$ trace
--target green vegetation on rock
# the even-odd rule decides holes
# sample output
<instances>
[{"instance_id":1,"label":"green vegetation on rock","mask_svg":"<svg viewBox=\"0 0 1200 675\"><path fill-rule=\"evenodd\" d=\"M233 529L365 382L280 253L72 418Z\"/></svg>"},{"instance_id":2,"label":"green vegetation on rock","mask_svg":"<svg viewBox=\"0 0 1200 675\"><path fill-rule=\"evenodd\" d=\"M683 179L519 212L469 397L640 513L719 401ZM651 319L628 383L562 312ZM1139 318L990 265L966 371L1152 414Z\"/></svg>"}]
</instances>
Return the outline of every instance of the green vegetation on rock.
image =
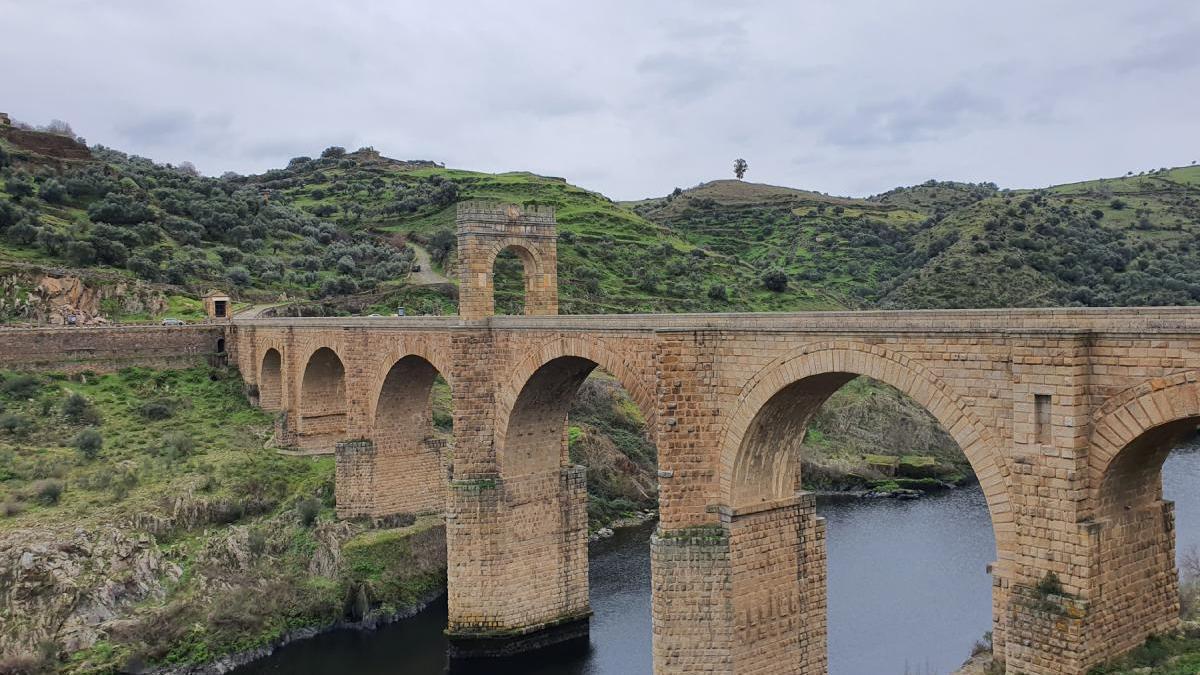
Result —
<instances>
[{"instance_id":1,"label":"green vegetation on rock","mask_svg":"<svg viewBox=\"0 0 1200 675\"><path fill-rule=\"evenodd\" d=\"M333 458L286 457L265 446L272 432L271 418L247 404L237 372L200 367L172 372L135 368L108 375L0 374L0 405L13 423L0 428L0 571L0 595L7 612L0 629L1 667L64 672L114 672L143 665L194 664L270 645L301 628L323 628L336 622L384 619L424 601L445 586L445 528L437 517L377 526L363 522L338 522L333 515ZM99 613L85 620L72 622L78 612Z\"/></svg>"}]
</instances>

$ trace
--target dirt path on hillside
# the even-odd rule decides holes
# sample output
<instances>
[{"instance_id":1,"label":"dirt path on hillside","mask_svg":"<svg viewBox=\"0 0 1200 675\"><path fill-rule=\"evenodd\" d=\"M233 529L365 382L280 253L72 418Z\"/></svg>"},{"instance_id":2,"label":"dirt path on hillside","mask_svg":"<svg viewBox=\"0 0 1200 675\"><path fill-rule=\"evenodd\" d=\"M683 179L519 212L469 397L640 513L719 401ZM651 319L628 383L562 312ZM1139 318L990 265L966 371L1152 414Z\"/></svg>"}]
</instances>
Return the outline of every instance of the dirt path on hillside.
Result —
<instances>
[{"instance_id":1,"label":"dirt path on hillside","mask_svg":"<svg viewBox=\"0 0 1200 675\"><path fill-rule=\"evenodd\" d=\"M430 254L422 247L411 242L407 242L415 253L414 264L421 266L419 271L410 272L409 282L414 285L428 285L452 283L448 278L438 273L434 269Z\"/></svg>"}]
</instances>

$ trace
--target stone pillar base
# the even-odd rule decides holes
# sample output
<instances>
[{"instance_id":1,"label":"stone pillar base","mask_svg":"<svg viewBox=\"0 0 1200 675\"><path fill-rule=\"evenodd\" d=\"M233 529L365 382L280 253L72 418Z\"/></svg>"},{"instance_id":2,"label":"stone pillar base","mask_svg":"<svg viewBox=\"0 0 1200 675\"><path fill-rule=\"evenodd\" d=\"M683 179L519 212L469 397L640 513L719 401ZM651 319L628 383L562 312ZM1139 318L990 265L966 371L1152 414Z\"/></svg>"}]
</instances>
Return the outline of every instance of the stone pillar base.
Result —
<instances>
[{"instance_id":1,"label":"stone pillar base","mask_svg":"<svg viewBox=\"0 0 1200 675\"><path fill-rule=\"evenodd\" d=\"M337 517L344 518L374 516L375 484L375 476L377 457L376 447L371 440L356 440L337 443L335 447L335 496Z\"/></svg>"},{"instance_id":2,"label":"stone pillar base","mask_svg":"<svg viewBox=\"0 0 1200 675\"><path fill-rule=\"evenodd\" d=\"M728 675L823 675L827 670L825 581L825 522L815 511L815 500L810 493L799 493L795 497L741 508L715 507L720 523L668 532L659 531L652 540L651 552L653 585L654 664L657 675L704 673Z\"/></svg>"},{"instance_id":3,"label":"stone pillar base","mask_svg":"<svg viewBox=\"0 0 1200 675\"><path fill-rule=\"evenodd\" d=\"M560 650L571 650L587 646L589 637L591 612L568 617L553 622L517 631L502 631L487 633L448 632L450 661L460 668L468 668L475 664L484 669L477 672L493 672L499 664L496 659L519 659L523 656L532 656L531 652L537 652L536 658L545 658L547 649Z\"/></svg>"}]
</instances>

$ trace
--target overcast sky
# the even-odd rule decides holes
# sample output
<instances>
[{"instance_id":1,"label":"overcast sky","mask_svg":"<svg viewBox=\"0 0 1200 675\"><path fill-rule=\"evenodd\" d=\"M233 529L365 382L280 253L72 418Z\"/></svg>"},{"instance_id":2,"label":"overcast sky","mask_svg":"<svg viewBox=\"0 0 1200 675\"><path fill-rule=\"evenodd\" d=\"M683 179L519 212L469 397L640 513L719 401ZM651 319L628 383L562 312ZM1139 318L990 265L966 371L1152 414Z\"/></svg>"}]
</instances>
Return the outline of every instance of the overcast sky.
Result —
<instances>
[{"instance_id":1,"label":"overcast sky","mask_svg":"<svg viewBox=\"0 0 1200 675\"><path fill-rule=\"evenodd\" d=\"M34 125L62 118L88 140L166 162L192 161L206 174L261 172L336 143L352 149L369 144L392 158L432 159L453 167L489 171L526 170L558 176L621 200L651 196L730 174L734 157L749 160L747 179L860 197L930 178L996 182L1005 187L1030 187L1200 161L1200 1L1038 0L667 2L663 1L433 2L111 0L107 1L0 0L0 110Z\"/></svg>"}]
</instances>

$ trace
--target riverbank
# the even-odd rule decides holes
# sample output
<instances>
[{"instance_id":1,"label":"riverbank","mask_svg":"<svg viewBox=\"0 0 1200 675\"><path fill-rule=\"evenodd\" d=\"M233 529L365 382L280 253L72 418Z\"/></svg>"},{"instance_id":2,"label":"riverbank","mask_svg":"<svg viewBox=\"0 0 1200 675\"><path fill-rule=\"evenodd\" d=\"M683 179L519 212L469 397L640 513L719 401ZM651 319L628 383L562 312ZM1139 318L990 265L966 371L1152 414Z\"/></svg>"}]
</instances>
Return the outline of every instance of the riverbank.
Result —
<instances>
[{"instance_id":1,"label":"riverbank","mask_svg":"<svg viewBox=\"0 0 1200 675\"><path fill-rule=\"evenodd\" d=\"M144 671L147 675L223 675L268 657L284 647L336 631L346 630L363 631L375 631L382 627L411 618L428 608L431 603L445 595L445 587L434 590L407 608L388 613L374 611L360 621L338 621L323 627L316 626L298 629L284 635L267 645L250 650L222 657L206 664L178 666L166 666Z\"/></svg>"}]
</instances>

